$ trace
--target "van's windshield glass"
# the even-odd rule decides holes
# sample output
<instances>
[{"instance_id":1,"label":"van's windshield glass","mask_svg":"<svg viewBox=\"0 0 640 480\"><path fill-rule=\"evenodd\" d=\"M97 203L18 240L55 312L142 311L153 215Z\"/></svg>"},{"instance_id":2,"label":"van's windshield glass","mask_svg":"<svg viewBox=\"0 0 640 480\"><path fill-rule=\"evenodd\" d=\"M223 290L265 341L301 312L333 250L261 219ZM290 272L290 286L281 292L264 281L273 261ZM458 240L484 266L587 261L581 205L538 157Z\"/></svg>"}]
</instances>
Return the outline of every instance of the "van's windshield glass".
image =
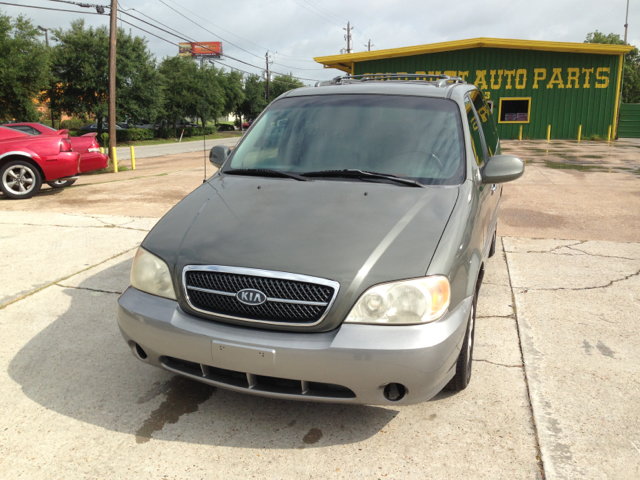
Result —
<instances>
[{"instance_id":1,"label":"van's windshield glass","mask_svg":"<svg viewBox=\"0 0 640 480\"><path fill-rule=\"evenodd\" d=\"M460 113L454 101L435 98L391 95L345 95L341 94L286 98L276 101L253 126L223 171L234 169L266 169L299 173L352 169L394 175L412 179L426 185L452 185L464 182L464 153Z\"/></svg>"}]
</instances>

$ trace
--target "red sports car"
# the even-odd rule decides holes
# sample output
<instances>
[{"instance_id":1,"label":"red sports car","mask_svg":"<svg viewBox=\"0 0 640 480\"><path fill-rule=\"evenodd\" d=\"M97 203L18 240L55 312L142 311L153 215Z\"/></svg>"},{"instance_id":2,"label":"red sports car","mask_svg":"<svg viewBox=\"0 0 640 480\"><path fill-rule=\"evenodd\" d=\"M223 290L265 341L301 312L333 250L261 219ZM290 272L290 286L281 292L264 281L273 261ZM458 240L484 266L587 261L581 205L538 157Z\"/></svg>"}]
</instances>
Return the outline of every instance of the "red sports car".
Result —
<instances>
[{"instance_id":1,"label":"red sports car","mask_svg":"<svg viewBox=\"0 0 640 480\"><path fill-rule=\"evenodd\" d=\"M19 123L5 124L6 127L32 135L63 135L67 137L71 140L72 149L81 155L80 168L80 173L106 168L108 164L108 156L104 154L100 153L99 145L96 139L97 133L95 132L86 134L79 137L69 137L67 129L57 130L39 123L26 123ZM51 182L53 187L58 188L70 186L75 180Z\"/></svg>"},{"instance_id":2,"label":"red sports car","mask_svg":"<svg viewBox=\"0 0 640 480\"><path fill-rule=\"evenodd\" d=\"M80 168L80 155L72 150L71 141L64 135L47 135L35 136L0 126L0 189L5 196L14 199L24 199L29 198L39 191L44 180L50 184L56 181L75 181Z\"/></svg>"}]
</instances>

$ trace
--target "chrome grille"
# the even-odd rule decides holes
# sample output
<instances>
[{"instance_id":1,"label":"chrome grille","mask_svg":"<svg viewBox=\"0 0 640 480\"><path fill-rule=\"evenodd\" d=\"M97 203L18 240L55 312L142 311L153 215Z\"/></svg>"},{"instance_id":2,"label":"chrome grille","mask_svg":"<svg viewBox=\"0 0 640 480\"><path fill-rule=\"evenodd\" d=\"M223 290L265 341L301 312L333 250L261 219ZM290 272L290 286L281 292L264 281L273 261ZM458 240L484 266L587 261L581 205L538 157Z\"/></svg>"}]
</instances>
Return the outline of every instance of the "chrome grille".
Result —
<instances>
[{"instance_id":1,"label":"chrome grille","mask_svg":"<svg viewBox=\"0 0 640 480\"><path fill-rule=\"evenodd\" d=\"M332 305L339 288L339 283L329 280L301 275L235 267L213 266L186 266L183 272L183 282L187 301L192 308L199 312L229 318L255 322L283 325L310 326L318 324L324 317ZM267 299L261 305L249 305L238 300L235 295L243 289L254 289L264 293Z\"/></svg>"}]
</instances>

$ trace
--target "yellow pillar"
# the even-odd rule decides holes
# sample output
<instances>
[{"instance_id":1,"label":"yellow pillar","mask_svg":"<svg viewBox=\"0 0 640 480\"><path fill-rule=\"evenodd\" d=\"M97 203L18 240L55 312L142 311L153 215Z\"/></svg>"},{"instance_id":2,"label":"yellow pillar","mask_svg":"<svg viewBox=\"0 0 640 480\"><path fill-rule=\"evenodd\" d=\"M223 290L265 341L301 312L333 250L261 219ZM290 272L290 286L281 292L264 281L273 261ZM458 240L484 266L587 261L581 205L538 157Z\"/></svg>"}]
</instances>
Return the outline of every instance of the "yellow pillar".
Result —
<instances>
[{"instance_id":1,"label":"yellow pillar","mask_svg":"<svg viewBox=\"0 0 640 480\"><path fill-rule=\"evenodd\" d=\"M612 128L611 124L608 129L608 133L607 140L609 143L611 140L611 136Z\"/></svg>"},{"instance_id":2,"label":"yellow pillar","mask_svg":"<svg viewBox=\"0 0 640 480\"><path fill-rule=\"evenodd\" d=\"M551 129L551 125L548 125L547 134L547 142L550 142Z\"/></svg>"},{"instance_id":3,"label":"yellow pillar","mask_svg":"<svg viewBox=\"0 0 640 480\"><path fill-rule=\"evenodd\" d=\"M113 147L112 150L112 157L114 169L114 173L117 173L118 171L117 156L115 147Z\"/></svg>"},{"instance_id":4,"label":"yellow pillar","mask_svg":"<svg viewBox=\"0 0 640 480\"><path fill-rule=\"evenodd\" d=\"M521 142L522 138L523 126L521 125L520 124L519 133L519 139Z\"/></svg>"},{"instance_id":5,"label":"yellow pillar","mask_svg":"<svg viewBox=\"0 0 640 480\"><path fill-rule=\"evenodd\" d=\"M581 132L582 126L580 125L579 127L577 141L580 142L581 140Z\"/></svg>"},{"instance_id":6,"label":"yellow pillar","mask_svg":"<svg viewBox=\"0 0 640 480\"><path fill-rule=\"evenodd\" d=\"M102 147L98 148L100 149L100 153L103 154L104 154L104 148Z\"/></svg>"},{"instance_id":7,"label":"yellow pillar","mask_svg":"<svg viewBox=\"0 0 640 480\"><path fill-rule=\"evenodd\" d=\"M132 169L135 170L135 159L134 146L130 146L131 161Z\"/></svg>"}]
</instances>

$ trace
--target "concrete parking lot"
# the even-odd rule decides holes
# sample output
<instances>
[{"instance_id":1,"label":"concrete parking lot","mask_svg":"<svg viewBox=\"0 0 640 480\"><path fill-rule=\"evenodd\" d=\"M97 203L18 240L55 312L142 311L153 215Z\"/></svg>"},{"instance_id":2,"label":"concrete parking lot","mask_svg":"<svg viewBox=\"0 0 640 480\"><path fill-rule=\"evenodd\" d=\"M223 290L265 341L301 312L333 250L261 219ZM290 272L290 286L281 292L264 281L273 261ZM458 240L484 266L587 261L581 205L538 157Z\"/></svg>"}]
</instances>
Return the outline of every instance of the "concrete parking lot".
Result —
<instances>
[{"instance_id":1,"label":"concrete parking lot","mask_svg":"<svg viewBox=\"0 0 640 480\"><path fill-rule=\"evenodd\" d=\"M135 360L119 333L114 316L117 297L126 288L134 250L160 216L202 181L202 159L190 153L142 159L137 170L82 178L74 187L61 191L47 190L25 203L0 199L0 269L4 280L0 288L0 390L0 478L508 478L547 479L640 478L640 380L640 220L640 179L633 170L591 171L548 167L549 156L585 145L552 143L558 152L542 152L547 142L505 142L505 150L516 152L529 162L525 178L504 188L497 254L489 261L479 301L474 370L469 389L455 395L445 391L424 404L405 407L331 405L271 400L226 391L183 379ZM616 163L636 147L632 142L621 152L606 150L600 164ZM620 148L600 144L588 150ZM557 163L580 162L559 156Z\"/></svg>"}]
</instances>

